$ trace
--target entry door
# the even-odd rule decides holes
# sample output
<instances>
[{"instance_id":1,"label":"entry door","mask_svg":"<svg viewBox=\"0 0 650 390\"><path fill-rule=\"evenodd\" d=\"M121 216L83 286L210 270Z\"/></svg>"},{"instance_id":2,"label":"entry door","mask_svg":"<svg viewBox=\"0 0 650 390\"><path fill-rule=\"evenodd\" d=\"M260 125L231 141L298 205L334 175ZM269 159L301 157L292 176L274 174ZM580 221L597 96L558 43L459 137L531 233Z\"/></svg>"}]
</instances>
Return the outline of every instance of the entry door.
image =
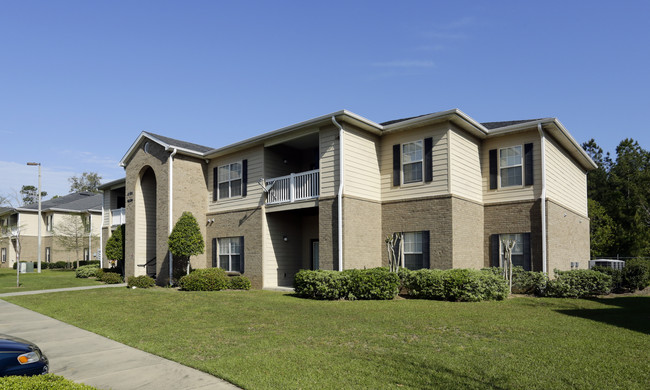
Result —
<instances>
[{"instance_id":1,"label":"entry door","mask_svg":"<svg viewBox=\"0 0 650 390\"><path fill-rule=\"evenodd\" d=\"M311 240L311 251L312 269L314 270L318 270L319 268L319 241L317 240Z\"/></svg>"}]
</instances>

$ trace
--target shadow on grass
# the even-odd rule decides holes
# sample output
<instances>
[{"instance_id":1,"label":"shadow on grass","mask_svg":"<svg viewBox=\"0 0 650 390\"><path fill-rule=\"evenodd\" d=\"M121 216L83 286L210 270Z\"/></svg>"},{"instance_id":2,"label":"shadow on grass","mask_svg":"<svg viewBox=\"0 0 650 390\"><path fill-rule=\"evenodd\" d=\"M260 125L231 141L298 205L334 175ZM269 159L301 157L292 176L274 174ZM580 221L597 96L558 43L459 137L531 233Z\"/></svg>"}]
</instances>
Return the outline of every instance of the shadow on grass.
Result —
<instances>
[{"instance_id":1,"label":"shadow on grass","mask_svg":"<svg viewBox=\"0 0 650 390\"><path fill-rule=\"evenodd\" d=\"M627 297L595 299L590 300L606 305L616 307L601 309L558 310L558 313L587 319L608 324L646 334L650 334L650 297L645 296L641 297Z\"/></svg>"}]
</instances>

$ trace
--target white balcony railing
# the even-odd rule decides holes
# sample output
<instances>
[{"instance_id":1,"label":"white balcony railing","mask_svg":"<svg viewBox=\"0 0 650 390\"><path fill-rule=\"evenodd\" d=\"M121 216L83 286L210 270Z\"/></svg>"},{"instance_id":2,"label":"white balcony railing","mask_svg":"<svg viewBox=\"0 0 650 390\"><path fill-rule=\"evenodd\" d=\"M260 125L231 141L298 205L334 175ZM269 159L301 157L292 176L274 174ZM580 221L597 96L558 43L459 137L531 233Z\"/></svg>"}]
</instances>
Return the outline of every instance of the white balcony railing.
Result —
<instances>
[{"instance_id":1,"label":"white balcony railing","mask_svg":"<svg viewBox=\"0 0 650 390\"><path fill-rule=\"evenodd\" d=\"M111 226L118 226L126 223L125 212L125 208L122 208L118 209L112 209L111 212Z\"/></svg>"},{"instance_id":2,"label":"white balcony railing","mask_svg":"<svg viewBox=\"0 0 650 390\"><path fill-rule=\"evenodd\" d=\"M274 178L266 179L266 187L269 188L267 195L267 204L272 204L287 203L302 200L318 198L319 194L319 169L310 171Z\"/></svg>"}]
</instances>

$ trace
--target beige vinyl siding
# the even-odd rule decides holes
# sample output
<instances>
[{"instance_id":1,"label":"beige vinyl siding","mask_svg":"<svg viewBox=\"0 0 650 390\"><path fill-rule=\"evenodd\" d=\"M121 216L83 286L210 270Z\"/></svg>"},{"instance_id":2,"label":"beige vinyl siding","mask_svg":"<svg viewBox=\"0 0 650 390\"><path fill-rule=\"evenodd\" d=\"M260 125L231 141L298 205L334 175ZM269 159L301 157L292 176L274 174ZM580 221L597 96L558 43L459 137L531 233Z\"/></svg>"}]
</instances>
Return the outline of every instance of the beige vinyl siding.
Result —
<instances>
[{"instance_id":1,"label":"beige vinyl siding","mask_svg":"<svg viewBox=\"0 0 650 390\"><path fill-rule=\"evenodd\" d=\"M328 126L320 129L319 136L319 158L320 180L320 197L327 197L336 196L338 191L339 171L338 159L339 149L338 130L333 126Z\"/></svg>"},{"instance_id":2,"label":"beige vinyl siding","mask_svg":"<svg viewBox=\"0 0 650 390\"><path fill-rule=\"evenodd\" d=\"M546 173L547 197L557 203L583 216L587 216L587 175L583 170L566 152L551 136L546 137Z\"/></svg>"},{"instance_id":3,"label":"beige vinyl siding","mask_svg":"<svg viewBox=\"0 0 650 390\"><path fill-rule=\"evenodd\" d=\"M464 131L453 127L449 132L450 168L451 175L450 180L450 193L480 202L483 200L481 168L481 148L479 140L469 135Z\"/></svg>"},{"instance_id":4,"label":"beige vinyl siding","mask_svg":"<svg viewBox=\"0 0 650 390\"><path fill-rule=\"evenodd\" d=\"M539 134L536 129L529 131L523 132L511 135L495 136L484 141L481 154L483 178L483 200L486 204L512 201L529 200L533 200L537 198L541 195L541 151ZM500 188L500 177L499 180L499 188L493 191L489 187L490 182L489 167L489 150L493 149L497 149L497 159L499 158L499 154L498 150L501 148L522 145L522 160L523 162L524 143L533 143L533 167L534 185Z\"/></svg>"},{"instance_id":5,"label":"beige vinyl siding","mask_svg":"<svg viewBox=\"0 0 650 390\"><path fill-rule=\"evenodd\" d=\"M208 213L222 212L257 207L263 204L265 200L265 195L260 185L257 183L260 178L264 177L264 150L263 146L258 146L250 149L214 159L212 159L208 165L208 176L207 180L208 188ZM248 160L247 193L246 197L237 196L239 197L220 199L213 201L214 175L214 168L229 164L243 161L244 159Z\"/></svg>"},{"instance_id":6,"label":"beige vinyl siding","mask_svg":"<svg viewBox=\"0 0 650 390\"><path fill-rule=\"evenodd\" d=\"M109 190L105 190L103 194L103 206L104 214L102 222L102 225L110 227L112 222L111 219L111 191Z\"/></svg>"},{"instance_id":7,"label":"beige vinyl siding","mask_svg":"<svg viewBox=\"0 0 650 390\"><path fill-rule=\"evenodd\" d=\"M38 219L38 213L26 213L22 212L24 213L20 213L19 224L20 232L21 236L38 236L38 227L37 223ZM42 227L42 232L45 232L45 224ZM61 221L60 216L59 216L58 221ZM44 213L41 215L45 215Z\"/></svg>"},{"instance_id":8,"label":"beige vinyl siding","mask_svg":"<svg viewBox=\"0 0 650 390\"><path fill-rule=\"evenodd\" d=\"M380 185L381 179L379 164L379 138L371 134L346 125L344 136L344 166L345 170L344 179L344 193L352 196L379 201L381 198L381 189Z\"/></svg>"},{"instance_id":9,"label":"beige vinyl siding","mask_svg":"<svg viewBox=\"0 0 650 390\"><path fill-rule=\"evenodd\" d=\"M427 197L448 194L448 176L449 172L448 161L448 124L444 123L386 135L381 140L380 164L381 170L381 189L382 201L387 201ZM433 137L433 181L429 183L411 183L397 187L393 187L393 145L422 140L428 137Z\"/></svg>"},{"instance_id":10,"label":"beige vinyl siding","mask_svg":"<svg viewBox=\"0 0 650 390\"><path fill-rule=\"evenodd\" d=\"M265 287L288 286L292 286L295 273L298 269L302 268L302 251L300 238L302 229L301 223L295 223L296 219L289 217L282 213L269 213L265 215L266 222L264 228L264 261L263 270ZM285 235L289 238L289 242L284 242L283 237Z\"/></svg>"}]
</instances>

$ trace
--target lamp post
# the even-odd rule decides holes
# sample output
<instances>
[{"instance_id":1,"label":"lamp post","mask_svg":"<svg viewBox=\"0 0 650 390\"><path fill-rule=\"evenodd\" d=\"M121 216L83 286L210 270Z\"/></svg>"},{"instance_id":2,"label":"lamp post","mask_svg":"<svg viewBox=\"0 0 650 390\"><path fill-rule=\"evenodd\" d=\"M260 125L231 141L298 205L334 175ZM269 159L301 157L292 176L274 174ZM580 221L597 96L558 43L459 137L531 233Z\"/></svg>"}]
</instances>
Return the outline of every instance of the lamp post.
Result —
<instances>
[{"instance_id":1,"label":"lamp post","mask_svg":"<svg viewBox=\"0 0 650 390\"><path fill-rule=\"evenodd\" d=\"M30 166L38 166L38 225L38 253L37 260L38 258L37 267L37 272L41 274L41 244L42 240L41 227L42 223L41 210L41 163L33 162L28 162L27 165Z\"/></svg>"}]
</instances>

